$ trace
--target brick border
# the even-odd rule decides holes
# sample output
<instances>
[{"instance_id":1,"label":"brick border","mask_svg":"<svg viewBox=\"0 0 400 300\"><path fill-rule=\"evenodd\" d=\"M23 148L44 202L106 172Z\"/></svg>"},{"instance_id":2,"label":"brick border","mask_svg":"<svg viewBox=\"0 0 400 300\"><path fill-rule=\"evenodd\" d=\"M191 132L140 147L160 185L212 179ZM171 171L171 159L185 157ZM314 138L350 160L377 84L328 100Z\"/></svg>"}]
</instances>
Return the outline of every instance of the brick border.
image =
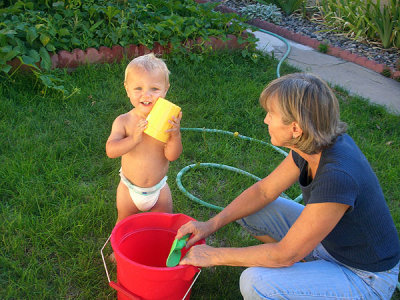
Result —
<instances>
[{"instance_id":1,"label":"brick border","mask_svg":"<svg viewBox=\"0 0 400 300\"><path fill-rule=\"evenodd\" d=\"M391 72L391 79L400 79L400 71L389 67L387 65L378 63L363 56L360 56L349 51L333 46L329 44L327 54L333 56L341 58L344 60L354 63L374 71L378 73L382 73L385 69L389 69ZM254 19L248 22L249 24L257 27L271 32L296 42L310 47L317 50L321 42L316 39L311 38L302 34L298 33L292 31L269 22L262 20L258 19ZM227 7L223 5L220 5L216 7L216 11L217 10L224 13L234 13L239 15L241 14L231 8ZM195 0L199 3L204 3L209 2L209 0Z\"/></svg>"},{"instance_id":2,"label":"brick border","mask_svg":"<svg viewBox=\"0 0 400 300\"><path fill-rule=\"evenodd\" d=\"M81 65L90 64L112 63L119 62L125 57L131 59L152 52L156 54L165 54L171 52L172 47L169 43L165 48L156 41L151 49L143 45L135 45L131 44L125 47L118 45L116 45L111 48L102 46L98 49L91 47L84 50L80 49L73 49L72 51L62 50L54 54L50 54L52 69L59 68L66 68L73 69ZM194 46L202 44L206 47L211 47L212 50L235 49L242 49L247 46L247 43L239 44L235 35L227 34L227 41L217 37L211 37L207 40L200 39L187 41L183 44L188 50ZM11 72L20 66L21 70L26 71L32 68L26 65L22 65L19 59L16 58L6 63L12 66ZM35 64L40 68L40 62ZM245 32L243 36L248 35Z\"/></svg>"}]
</instances>

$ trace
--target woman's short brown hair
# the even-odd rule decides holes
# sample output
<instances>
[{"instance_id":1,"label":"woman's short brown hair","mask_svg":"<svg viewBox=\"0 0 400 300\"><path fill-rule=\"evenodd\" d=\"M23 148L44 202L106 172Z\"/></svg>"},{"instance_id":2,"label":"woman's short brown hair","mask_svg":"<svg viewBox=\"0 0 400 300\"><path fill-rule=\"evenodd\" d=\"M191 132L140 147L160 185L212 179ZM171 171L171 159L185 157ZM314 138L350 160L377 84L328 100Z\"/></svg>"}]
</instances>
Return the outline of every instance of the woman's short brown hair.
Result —
<instances>
[{"instance_id":1,"label":"woman's short brown hair","mask_svg":"<svg viewBox=\"0 0 400 300\"><path fill-rule=\"evenodd\" d=\"M337 136L345 132L347 127L346 123L340 121L339 103L331 88L327 84L327 83L315 75L307 73L296 73L283 76L270 82L260 95L260 103L267 112L268 110L268 102L271 97L277 96L277 104L282 114L282 120L286 125L296 121L304 133L299 137L293 139L287 143L308 154L314 154L333 144Z\"/></svg>"}]
</instances>

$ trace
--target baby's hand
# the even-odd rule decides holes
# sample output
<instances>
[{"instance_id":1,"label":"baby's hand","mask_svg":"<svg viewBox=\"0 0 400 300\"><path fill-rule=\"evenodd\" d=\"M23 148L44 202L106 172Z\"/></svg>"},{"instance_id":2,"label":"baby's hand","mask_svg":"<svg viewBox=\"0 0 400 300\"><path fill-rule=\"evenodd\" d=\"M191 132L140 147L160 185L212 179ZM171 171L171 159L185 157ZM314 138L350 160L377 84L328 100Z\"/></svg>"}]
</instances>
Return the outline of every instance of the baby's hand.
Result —
<instances>
[{"instance_id":1,"label":"baby's hand","mask_svg":"<svg viewBox=\"0 0 400 300\"><path fill-rule=\"evenodd\" d=\"M167 130L166 131L166 132L170 132L171 136L178 136L180 133L180 123L182 116L182 112L180 112L178 116L178 117L173 116L172 118L173 119L168 121L172 126L173 127Z\"/></svg>"},{"instance_id":2,"label":"baby's hand","mask_svg":"<svg viewBox=\"0 0 400 300\"><path fill-rule=\"evenodd\" d=\"M132 137L136 144L142 141L143 133L144 131L147 127L148 122L146 119L142 119L138 121L133 131L133 135Z\"/></svg>"}]
</instances>

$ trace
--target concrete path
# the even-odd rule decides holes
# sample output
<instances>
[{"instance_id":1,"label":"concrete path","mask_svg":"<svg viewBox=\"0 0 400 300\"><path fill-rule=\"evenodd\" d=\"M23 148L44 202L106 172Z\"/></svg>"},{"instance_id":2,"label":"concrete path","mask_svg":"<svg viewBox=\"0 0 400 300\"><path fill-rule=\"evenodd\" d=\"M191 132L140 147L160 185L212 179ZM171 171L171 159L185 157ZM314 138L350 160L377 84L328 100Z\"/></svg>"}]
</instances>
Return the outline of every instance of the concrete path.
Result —
<instances>
[{"instance_id":1,"label":"concrete path","mask_svg":"<svg viewBox=\"0 0 400 300\"><path fill-rule=\"evenodd\" d=\"M319 52L310 47L288 40L291 46L291 51L288 57L285 61L289 64L303 71L314 73L333 85L339 86L353 94L359 95L373 103L385 106L391 113L400 114L400 83L393 79L387 78L380 74L356 64L342 59ZM273 51L276 58L280 59L285 53L287 48L285 43L279 39L271 35L258 31L254 32L259 41L257 44L257 48L262 51L270 53Z\"/></svg>"}]
</instances>

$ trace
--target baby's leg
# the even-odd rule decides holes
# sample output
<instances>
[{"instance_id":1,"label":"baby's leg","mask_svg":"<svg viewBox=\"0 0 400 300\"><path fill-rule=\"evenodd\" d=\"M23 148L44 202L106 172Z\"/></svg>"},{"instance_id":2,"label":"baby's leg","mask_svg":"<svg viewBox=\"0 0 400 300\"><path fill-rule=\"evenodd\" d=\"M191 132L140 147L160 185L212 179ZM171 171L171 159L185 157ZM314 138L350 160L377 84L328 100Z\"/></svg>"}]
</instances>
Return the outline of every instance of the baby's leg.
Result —
<instances>
[{"instance_id":1,"label":"baby's leg","mask_svg":"<svg viewBox=\"0 0 400 300\"><path fill-rule=\"evenodd\" d=\"M121 182L120 182L117 189L116 203L117 207L118 214L117 223L127 217L134 214L138 213L139 211L138 209L131 198L129 191L125 184Z\"/></svg>"},{"instance_id":2,"label":"baby's leg","mask_svg":"<svg viewBox=\"0 0 400 300\"><path fill-rule=\"evenodd\" d=\"M136 206L133 202L130 196L128 188L121 182L120 182L117 188L116 203L118 215L117 219L116 224L120 221L131 215L138 213L139 211ZM115 264L116 262L115 256L113 251L108 257L111 262Z\"/></svg>"},{"instance_id":3,"label":"baby's leg","mask_svg":"<svg viewBox=\"0 0 400 300\"><path fill-rule=\"evenodd\" d=\"M168 185L168 183L166 183L164 187L161 189L159 197L156 203L151 210L153 212L161 212L172 213L172 207L173 209L172 201L172 197L170 189Z\"/></svg>"}]
</instances>

